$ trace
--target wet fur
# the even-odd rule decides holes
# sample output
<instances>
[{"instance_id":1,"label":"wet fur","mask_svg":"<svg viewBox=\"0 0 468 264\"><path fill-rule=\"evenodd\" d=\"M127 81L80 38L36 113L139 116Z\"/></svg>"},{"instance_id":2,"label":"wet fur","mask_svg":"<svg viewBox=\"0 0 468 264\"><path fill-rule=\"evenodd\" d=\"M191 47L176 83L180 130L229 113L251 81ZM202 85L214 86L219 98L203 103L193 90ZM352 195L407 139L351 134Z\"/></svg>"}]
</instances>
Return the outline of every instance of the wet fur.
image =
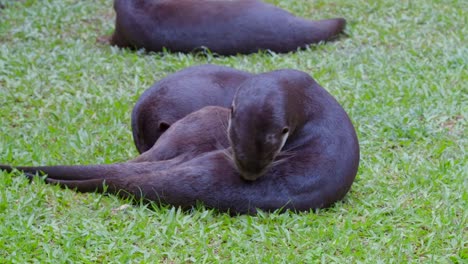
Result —
<instances>
[{"instance_id":1,"label":"wet fur","mask_svg":"<svg viewBox=\"0 0 468 264\"><path fill-rule=\"evenodd\" d=\"M285 101L290 103L271 102L269 106L276 105L290 107L282 109L291 123L291 134L283 148L264 176L254 181L244 181L229 156L231 152L225 129L229 118L229 110L219 107L206 107L176 122L147 153L130 162L110 165L32 167L15 167L31 175L42 171L47 175L46 182L58 184L84 192L96 191L141 198L191 209L199 200L208 207L237 214L256 213L257 209L268 211L280 209L289 209L301 211L326 207L343 198L350 188L355 177L359 162L359 147L355 131L346 113L333 97L322 88L308 75L302 72L293 70L280 70L254 76L245 81L239 88L257 90L262 94L266 88L275 94L282 94ZM197 138L210 144L201 149L184 143L189 142L197 143ZM250 100L238 92L237 100ZM0 169L11 171L13 167L1 165ZM173 151L172 144L183 147ZM252 115L239 117L249 119ZM233 141L234 146L241 142Z\"/></svg>"},{"instance_id":2,"label":"wet fur","mask_svg":"<svg viewBox=\"0 0 468 264\"><path fill-rule=\"evenodd\" d=\"M269 4L254 0L236 0L232 1L202 0L195 1L191 0L114 0L114 7L116 14L115 30L110 41L112 45L139 49L143 48L149 51L161 51L165 48L174 52L190 52L205 47L220 55L248 54L262 50L269 50L282 53L293 51L311 44L335 39L344 29L346 22L343 18L330 19L313 21L297 17L286 11Z\"/></svg>"}]
</instances>

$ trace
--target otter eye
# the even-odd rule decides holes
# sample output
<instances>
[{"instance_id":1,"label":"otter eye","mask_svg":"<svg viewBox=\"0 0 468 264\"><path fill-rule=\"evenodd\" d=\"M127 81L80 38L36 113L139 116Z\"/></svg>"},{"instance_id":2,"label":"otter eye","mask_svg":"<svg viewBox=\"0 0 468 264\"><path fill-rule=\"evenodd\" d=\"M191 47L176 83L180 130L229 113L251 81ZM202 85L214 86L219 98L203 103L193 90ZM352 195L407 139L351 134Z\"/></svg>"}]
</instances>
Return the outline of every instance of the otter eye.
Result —
<instances>
[{"instance_id":1,"label":"otter eye","mask_svg":"<svg viewBox=\"0 0 468 264\"><path fill-rule=\"evenodd\" d=\"M281 133L284 135L288 133L289 132L289 128L287 127L285 127L283 128Z\"/></svg>"},{"instance_id":2,"label":"otter eye","mask_svg":"<svg viewBox=\"0 0 468 264\"><path fill-rule=\"evenodd\" d=\"M170 126L168 123L164 122L160 122L159 125L159 129L163 132L165 132Z\"/></svg>"}]
</instances>

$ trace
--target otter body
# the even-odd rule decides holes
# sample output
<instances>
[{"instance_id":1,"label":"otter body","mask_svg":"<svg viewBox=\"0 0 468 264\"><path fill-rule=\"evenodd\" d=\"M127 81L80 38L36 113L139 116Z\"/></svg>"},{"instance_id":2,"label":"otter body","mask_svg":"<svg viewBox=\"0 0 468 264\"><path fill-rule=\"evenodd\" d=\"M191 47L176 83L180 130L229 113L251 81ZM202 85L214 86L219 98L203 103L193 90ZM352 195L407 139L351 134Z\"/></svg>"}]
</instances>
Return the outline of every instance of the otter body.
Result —
<instances>
[{"instance_id":1,"label":"otter body","mask_svg":"<svg viewBox=\"0 0 468 264\"><path fill-rule=\"evenodd\" d=\"M250 73L223 66L213 65L208 64L189 67L168 76L157 82L143 93L138 100L132 112L131 120L134 142L139 152L142 153L150 149L161 135L174 123L190 113L209 105L226 107L230 106L237 88L243 81L252 76Z\"/></svg>"},{"instance_id":2,"label":"otter body","mask_svg":"<svg viewBox=\"0 0 468 264\"><path fill-rule=\"evenodd\" d=\"M160 1L146 0L114 0L114 7L116 14L115 30L110 40L111 44L121 47L138 48L143 48L149 51L162 51L164 47L173 52L190 52L203 47L209 48L213 52L223 55L231 55L239 53L247 54L263 50L270 50L276 52L286 52L293 51L311 44L334 39L343 31L346 21L341 18L314 21L296 17L290 13L272 5L255 0L234 0L230 1L204 0L197 1L189 0L164 0Z\"/></svg>"},{"instance_id":3,"label":"otter body","mask_svg":"<svg viewBox=\"0 0 468 264\"><path fill-rule=\"evenodd\" d=\"M350 188L357 172L359 161L359 147L354 128L346 113L334 98L305 73L293 70L280 70L251 76L239 86L230 110L220 107L206 107L187 116L176 122L167 130L150 150L134 160L125 163L106 165L30 167L15 167L30 175L41 171L47 174L46 182L55 183L82 191L104 191L103 184L107 185L106 192L125 196L130 195L134 197L189 208L201 201L208 207L235 214L256 213L258 209L269 211L280 209L288 209L300 211L326 207L343 198ZM1 165L0 169L11 171L14 167ZM172 144L182 146L177 151L173 151ZM200 143L202 148L192 147ZM203 125L205 133L199 128Z\"/></svg>"}]
</instances>

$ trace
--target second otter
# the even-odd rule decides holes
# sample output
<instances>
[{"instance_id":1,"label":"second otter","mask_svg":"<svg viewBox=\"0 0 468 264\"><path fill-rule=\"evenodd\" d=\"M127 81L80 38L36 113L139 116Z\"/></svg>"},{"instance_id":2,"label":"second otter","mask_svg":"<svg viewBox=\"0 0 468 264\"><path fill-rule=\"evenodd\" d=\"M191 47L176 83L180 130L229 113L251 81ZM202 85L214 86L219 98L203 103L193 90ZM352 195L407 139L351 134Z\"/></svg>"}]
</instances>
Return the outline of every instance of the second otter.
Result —
<instances>
[{"instance_id":1,"label":"second otter","mask_svg":"<svg viewBox=\"0 0 468 264\"><path fill-rule=\"evenodd\" d=\"M115 30L110 40L111 44L121 47L143 48L149 51L161 51L165 48L174 52L190 52L200 48L205 47L218 54L223 55L247 54L264 50L270 50L276 52L290 52L314 43L331 40L337 37L344 29L346 21L342 18L312 21L297 17L286 11L272 5L256 0L234 0L230 1L204 0L151 1L147 0L114 0L114 7L116 14Z\"/></svg>"}]
</instances>

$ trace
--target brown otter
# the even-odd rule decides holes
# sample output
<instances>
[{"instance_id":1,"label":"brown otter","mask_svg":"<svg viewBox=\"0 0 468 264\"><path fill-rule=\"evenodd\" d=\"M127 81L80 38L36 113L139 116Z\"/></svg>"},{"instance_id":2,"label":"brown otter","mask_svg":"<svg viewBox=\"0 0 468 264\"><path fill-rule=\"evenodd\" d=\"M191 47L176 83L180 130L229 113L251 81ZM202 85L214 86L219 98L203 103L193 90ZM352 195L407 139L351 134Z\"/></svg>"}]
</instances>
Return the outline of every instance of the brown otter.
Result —
<instances>
[{"instance_id":1,"label":"brown otter","mask_svg":"<svg viewBox=\"0 0 468 264\"><path fill-rule=\"evenodd\" d=\"M235 92L240 83L241 83L253 74L227 67L207 64L189 67L168 76L158 81L141 95L136 104L132 112L132 129L134 142L139 152L142 153L150 149L159 137L165 131L175 122L188 114L205 106L212 105L227 107L231 105Z\"/></svg>"},{"instance_id":2,"label":"brown otter","mask_svg":"<svg viewBox=\"0 0 468 264\"><path fill-rule=\"evenodd\" d=\"M156 201L190 209L199 200L208 207L233 213L255 213L257 209L269 211L280 209L289 209L301 211L326 207L343 198L350 188L357 172L359 161L359 146L355 131L346 113L334 98L305 73L293 70L279 70L250 77L239 86L230 113L219 107L205 108L192 114L175 123L147 153L164 151L156 147L176 134L179 138L169 144L184 144L184 136L193 139L192 130L199 126L198 121L177 125L192 116L197 116L207 128L223 127L229 121L227 135L224 129L211 129L196 135L214 141L224 137L219 146L210 143L206 149L186 158L186 151L169 155L170 159L159 161L150 157L141 161L108 165L32 167L15 167L29 174L42 171L47 175L46 182L59 184L85 192L98 190L110 193ZM12 170L11 166L0 166L3 170ZM175 133L180 128L188 133ZM223 148L227 141L231 147Z\"/></svg>"},{"instance_id":3,"label":"brown otter","mask_svg":"<svg viewBox=\"0 0 468 264\"><path fill-rule=\"evenodd\" d=\"M345 19L341 18L313 21L297 17L286 11L269 4L256 0L232 0L228 1L210 0L163 0L159 1L149 0L114 0L114 7L116 14L115 30L110 40L110 44L122 47L143 48L149 51L161 51L165 48L174 52L190 52L205 46L213 52L221 55L246 54L256 52L260 50L270 50L276 52L290 52L311 44L334 39L343 31L346 23Z\"/></svg>"}]
</instances>

